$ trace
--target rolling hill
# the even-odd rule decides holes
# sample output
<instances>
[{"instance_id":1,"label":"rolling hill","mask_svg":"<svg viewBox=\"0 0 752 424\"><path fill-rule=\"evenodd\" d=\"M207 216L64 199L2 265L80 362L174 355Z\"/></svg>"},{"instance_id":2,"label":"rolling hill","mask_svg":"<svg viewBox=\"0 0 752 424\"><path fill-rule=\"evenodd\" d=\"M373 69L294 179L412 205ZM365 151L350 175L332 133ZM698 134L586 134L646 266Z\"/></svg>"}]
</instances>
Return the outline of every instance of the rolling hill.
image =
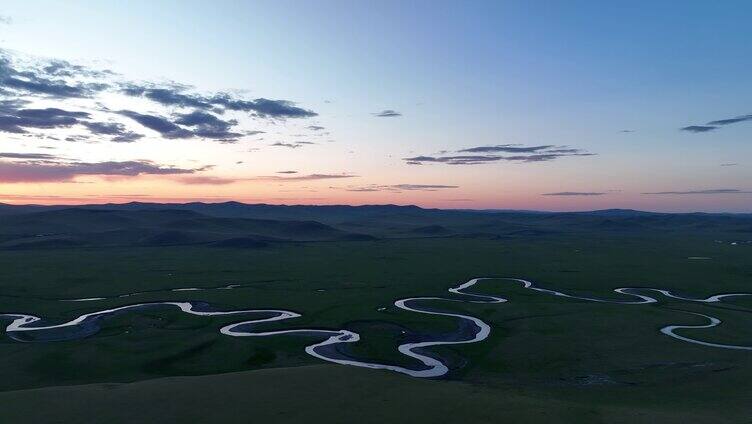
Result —
<instances>
[{"instance_id":1,"label":"rolling hill","mask_svg":"<svg viewBox=\"0 0 752 424\"><path fill-rule=\"evenodd\" d=\"M393 205L333 206L246 204L236 202L168 204L131 202L124 204L70 206L0 205L0 249L20 249L113 246L158 246L203 244L231 248L259 248L282 242L363 241L387 238L413 238L446 237L501 239L531 237L550 237L583 234L637 235L651 233L683 233L743 237L752 226L752 214L672 214L624 210L611 210L563 213L551 212L448 210Z\"/></svg>"}]
</instances>

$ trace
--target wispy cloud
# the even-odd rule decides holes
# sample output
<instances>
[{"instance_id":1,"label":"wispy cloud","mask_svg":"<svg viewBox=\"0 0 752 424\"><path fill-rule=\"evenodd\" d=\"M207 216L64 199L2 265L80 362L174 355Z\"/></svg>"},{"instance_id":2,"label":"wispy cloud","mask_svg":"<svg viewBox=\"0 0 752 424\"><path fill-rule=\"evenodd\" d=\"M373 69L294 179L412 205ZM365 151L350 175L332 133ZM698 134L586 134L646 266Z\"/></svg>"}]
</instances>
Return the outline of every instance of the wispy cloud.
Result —
<instances>
[{"instance_id":1,"label":"wispy cloud","mask_svg":"<svg viewBox=\"0 0 752 424\"><path fill-rule=\"evenodd\" d=\"M405 184L385 185L369 184L371 185L357 186L349 186L344 188L344 190L354 192L392 192L397 193L405 191L437 191L447 189L454 189L460 187L455 185L433 184Z\"/></svg>"},{"instance_id":2,"label":"wispy cloud","mask_svg":"<svg viewBox=\"0 0 752 424\"><path fill-rule=\"evenodd\" d=\"M428 156L418 156L403 158L406 163L412 165L421 165L425 163L444 163L454 165L473 165L499 161L503 159L503 156L487 155L458 155L456 156L444 156L440 157Z\"/></svg>"},{"instance_id":3,"label":"wispy cloud","mask_svg":"<svg viewBox=\"0 0 752 424\"><path fill-rule=\"evenodd\" d=\"M374 113L373 114L374 116L379 117L399 117L403 115L399 112L392 110L388 109L380 112Z\"/></svg>"},{"instance_id":4,"label":"wispy cloud","mask_svg":"<svg viewBox=\"0 0 752 424\"><path fill-rule=\"evenodd\" d=\"M188 92L188 86L177 84L162 86L151 83L142 84L132 83L122 84L121 92L127 95L138 97L143 97L163 105L198 109L206 111L220 109L250 113L254 116L264 118L307 118L319 115L312 111L298 107L292 102L285 100L276 100L261 98L251 100L233 97L228 93L220 92L207 96Z\"/></svg>"},{"instance_id":5,"label":"wispy cloud","mask_svg":"<svg viewBox=\"0 0 752 424\"><path fill-rule=\"evenodd\" d=\"M747 115L743 115L732 118L711 121L706 124L708 125L727 125L752 120L752 113Z\"/></svg>"},{"instance_id":6,"label":"wispy cloud","mask_svg":"<svg viewBox=\"0 0 752 424\"><path fill-rule=\"evenodd\" d=\"M271 120L279 120L315 117L318 113L299 107L290 101L261 98L249 99L223 92L200 94L187 85L175 83L132 82L109 70L99 70L61 60L28 57L0 48L0 92L7 100L0 100L0 132L27 134L59 128L85 130L88 134L69 134L59 139L81 140L90 135L97 141L132 142L144 137L124 124L131 122L127 118L167 139L198 138L229 142L234 142L245 136L255 135L262 132L243 128L237 119L223 117L232 113ZM112 110L105 105L113 95L122 95L146 99L153 105L146 111L134 106L125 110ZM98 106L86 106L84 102L77 105L80 110L70 110L66 99L84 99ZM28 105L40 101L53 104L57 107L33 108ZM153 111L153 106L161 107L163 112ZM101 120L96 117L109 114L108 119Z\"/></svg>"},{"instance_id":7,"label":"wispy cloud","mask_svg":"<svg viewBox=\"0 0 752 424\"><path fill-rule=\"evenodd\" d=\"M748 194L752 193L752 191L748 191L736 189L705 189L703 190L674 191L650 192L646 192L641 194L650 195L704 195L727 194Z\"/></svg>"},{"instance_id":8,"label":"wispy cloud","mask_svg":"<svg viewBox=\"0 0 752 424\"><path fill-rule=\"evenodd\" d=\"M144 137L144 135L131 131L127 130L123 124L115 122L90 122L81 122L81 124L88 128L91 133L97 135L108 135L112 136L111 141L119 143L127 143L136 141Z\"/></svg>"},{"instance_id":9,"label":"wispy cloud","mask_svg":"<svg viewBox=\"0 0 752 424\"><path fill-rule=\"evenodd\" d=\"M748 114L746 115L742 115L731 118L722 119L710 121L703 125L694 125L681 128L681 130L686 131L697 133L700 133L712 131L719 129L720 127L747 121L752 121L752 114Z\"/></svg>"},{"instance_id":10,"label":"wispy cloud","mask_svg":"<svg viewBox=\"0 0 752 424\"><path fill-rule=\"evenodd\" d=\"M300 148L306 145L311 145L315 144L314 142L302 141L298 141L296 142L289 143L283 142L277 142L270 144L270 146L279 147L284 147L294 149Z\"/></svg>"},{"instance_id":11,"label":"wispy cloud","mask_svg":"<svg viewBox=\"0 0 752 424\"><path fill-rule=\"evenodd\" d=\"M455 153L488 153L477 155L458 155L420 156L402 158L408 165L421 165L425 163L442 163L452 165L476 165L502 161L521 162L545 162L568 156L591 156L595 154L567 146L543 145L535 146L508 145L483 146L473 147L459 150ZM506 156L492 153L501 153L517 153L519 154Z\"/></svg>"},{"instance_id":12,"label":"wispy cloud","mask_svg":"<svg viewBox=\"0 0 752 424\"><path fill-rule=\"evenodd\" d=\"M0 131L19 134L25 134L29 132L29 129L42 129L67 128L82 123L90 118L90 113L79 111L70 111L57 108L24 108L27 102L17 99L13 100L0 100Z\"/></svg>"},{"instance_id":13,"label":"wispy cloud","mask_svg":"<svg viewBox=\"0 0 752 424\"><path fill-rule=\"evenodd\" d=\"M0 183L59 182L69 182L80 176L123 176L132 177L142 175L161 175L192 174L203 169L187 169L160 165L148 160L120 161L88 162L49 160L49 158L23 158L29 160L17 161L0 161Z\"/></svg>"},{"instance_id":14,"label":"wispy cloud","mask_svg":"<svg viewBox=\"0 0 752 424\"><path fill-rule=\"evenodd\" d=\"M178 114L175 123L186 127L191 127L194 135L202 138L219 139L227 141L230 140L236 140L244 134L230 131L230 129L238 124L238 121L233 119L227 120L223 120L212 114L198 110L195 110L191 112L183 114Z\"/></svg>"},{"instance_id":15,"label":"wispy cloud","mask_svg":"<svg viewBox=\"0 0 752 424\"><path fill-rule=\"evenodd\" d=\"M390 186L401 190L406 190L410 191L415 190L433 190L446 189L459 188L459 186L453 185L426 184L398 184Z\"/></svg>"},{"instance_id":16,"label":"wispy cloud","mask_svg":"<svg viewBox=\"0 0 752 424\"><path fill-rule=\"evenodd\" d=\"M178 139L198 137L227 142L237 141L243 134L229 130L232 126L237 125L237 120L223 120L209 113L198 111L176 115L174 121L162 116L140 113L129 110L122 110L118 113L131 119L143 126L157 132L166 139ZM127 138L128 134L121 131L117 139L112 141L134 141Z\"/></svg>"},{"instance_id":17,"label":"wispy cloud","mask_svg":"<svg viewBox=\"0 0 752 424\"><path fill-rule=\"evenodd\" d=\"M50 154L38 153L22 153L2 152L0 154L0 158L11 159L30 159L51 160L58 159L58 157L54 155Z\"/></svg>"},{"instance_id":18,"label":"wispy cloud","mask_svg":"<svg viewBox=\"0 0 752 424\"><path fill-rule=\"evenodd\" d=\"M79 98L90 97L112 87L108 84L91 80L97 77L101 77L112 73L108 71L95 71L59 60L34 63L30 65L16 61L8 51L0 49L0 87L18 97L23 95L62 99L67 98Z\"/></svg>"},{"instance_id":19,"label":"wispy cloud","mask_svg":"<svg viewBox=\"0 0 752 424\"><path fill-rule=\"evenodd\" d=\"M458 152L479 153L497 153L501 152L508 153L527 153L536 152L554 147L553 145L529 146L522 146L514 144L503 144L505 145L483 146L474 147L458 150Z\"/></svg>"},{"instance_id":20,"label":"wispy cloud","mask_svg":"<svg viewBox=\"0 0 752 424\"><path fill-rule=\"evenodd\" d=\"M176 179L176 181L182 184L191 185L227 185L235 183L243 179L226 178L213 176L187 176Z\"/></svg>"},{"instance_id":21,"label":"wispy cloud","mask_svg":"<svg viewBox=\"0 0 752 424\"><path fill-rule=\"evenodd\" d=\"M157 132L167 139L188 138L195 136L191 131L175 124L163 117L148 114L144 114L129 110L122 110L118 113L132 119L143 126Z\"/></svg>"},{"instance_id":22,"label":"wispy cloud","mask_svg":"<svg viewBox=\"0 0 752 424\"><path fill-rule=\"evenodd\" d=\"M316 173L314 174L287 176L281 176L277 175L271 176L262 176L249 178L249 180L259 181L282 182L288 182L311 181L318 180L341 179L358 177L358 175L344 173L342 174L320 174Z\"/></svg>"},{"instance_id":23,"label":"wispy cloud","mask_svg":"<svg viewBox=\"0 0 752 424\"><path fill-rule=\"evenodd\" d=\"M74 202L77 204L100 203L105 202L109 203L115 200L120 201L142 201L145 199L149 201L156 201L172 203L181 203L202 201L206 202L227 201L232 199L225 196L176 197L170 197L156 196L145 194L100 194L80 196L38 195L29 194L29 195L6 194L0 193L0 201L27 202L62 203L68 204ZM259 201L263 199L253 199Z\"/></svg>"},{"instance_id":24,"label":"wispy cloud","mask_svg":"<svg viewBox=\"0 0 752 424\"><path fill-rule=\"evenodd\" d=\"M692 125L694 126L687 126L680 129L684 131L696 133L700 133L709 132L717 129L719 127L715 126L714 126Z\"/></svg>"},{"instance_id":25,"label":"wispy cloud","mask_svg":"<svg viewBox=\"0 0 752 424\"><path fill-rule=\"evenodd\" d=\"M543 196L599 196L607 194L606 192L573 192L567 191L565 192L558 192L546 193L540 194Z\"/></svg>"}]
</instances>

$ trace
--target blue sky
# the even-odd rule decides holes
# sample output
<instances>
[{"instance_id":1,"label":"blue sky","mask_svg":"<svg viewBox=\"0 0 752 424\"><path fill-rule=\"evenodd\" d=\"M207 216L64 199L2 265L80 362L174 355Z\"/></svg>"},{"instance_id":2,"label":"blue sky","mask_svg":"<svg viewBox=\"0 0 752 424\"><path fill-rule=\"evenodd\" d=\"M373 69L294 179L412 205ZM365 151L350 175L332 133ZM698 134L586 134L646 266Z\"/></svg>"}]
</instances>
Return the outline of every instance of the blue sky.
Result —
<instances>
[{"instance_id":1,"label":"blue sky","mask_svg":"<svg viewBox=\"0 0 752 424\"><path fill-rule=\"evenodd\" d=\"M0 196L9 201L55 202L42 197L54 186L63 200L102 199L139 194L156 200L228 198L275 203L417 203L425 206L558 209L564 210L619 207L659 210L707 210L750 211L752 203L751 120L722 125L703 133L680 129L749 114L752 5L746 2L501 2L189 2L5 2L0 6L0 47L10 55L38 60L61 59L93 69L111 69L123 81L148 81L151 86L173 82L192 86L196 93L232 92L241 97L287 100L318 115L301 119L233 116L246 131L265 131L264 136L243 137L231 143L202 140L165 140L153 133L127 145L94 139L51 146L67 163L144 160L182 169L208 169L194 172L193 184L174 176L83 174L57 181L0 181ZM464 149L499 145L552 146L547 151L573 149L578 153L525 159L501 149L505 158L456 166L441 157L469 155ZM140 111L175 117L192 112L169 105L138 105L110 97L110 108L143 107ZM35 97L29 107L92 108L84 101ZM4 152L39 153L41 144L30 137L6 140ZM262 179L282 170L295 170L300 175L344 175L348 178L271 181ZM405 158L439 158L411 166ZM394 110L402 116L377 117L383 110ZM313 138L306 127L326 127ZM140 130L125 117L129 132ZM19 159L14 159L7 172L15 172ZM215 184L198 184L211 176Z\"/></svg>"}]
</instances>

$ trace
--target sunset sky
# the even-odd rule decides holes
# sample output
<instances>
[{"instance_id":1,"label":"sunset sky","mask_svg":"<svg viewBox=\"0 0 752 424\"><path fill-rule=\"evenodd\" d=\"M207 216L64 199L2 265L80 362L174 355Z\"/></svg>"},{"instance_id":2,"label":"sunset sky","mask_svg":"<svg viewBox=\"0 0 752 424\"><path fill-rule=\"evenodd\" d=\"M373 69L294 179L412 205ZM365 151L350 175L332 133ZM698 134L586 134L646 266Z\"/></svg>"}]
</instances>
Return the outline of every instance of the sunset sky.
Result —
<instances>
[{"instance_id":1,"label":"sunset sky","mask_svg":"<svg viewBox=\"0 0 752 424\"><path fill-rule=\"evenodd\" d=\"M240 201L250 203L319 204L415 204L426 207L565 210L626 208L661 211L713 211L752 212L752 4L718 7L711 2L590 2L572 1L466 2L234 1L30 2L9 0L0 4L0 202L52 204L123 202Z\"/></svg>"}]
</instances>

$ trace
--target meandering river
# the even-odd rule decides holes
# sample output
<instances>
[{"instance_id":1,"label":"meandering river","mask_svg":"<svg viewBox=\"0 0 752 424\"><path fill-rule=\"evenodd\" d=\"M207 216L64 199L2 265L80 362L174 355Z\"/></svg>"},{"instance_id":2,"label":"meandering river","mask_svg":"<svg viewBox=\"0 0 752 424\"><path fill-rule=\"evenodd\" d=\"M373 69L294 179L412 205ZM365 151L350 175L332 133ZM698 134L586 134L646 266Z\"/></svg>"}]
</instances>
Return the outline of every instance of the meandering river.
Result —
<instances>
[{"instance_id":1,"label":"meandering river","mask_svg":"<svg viewBox=\"0 0 752 424\"><path fill-rule=\"evenodd\" d=\"M383 369L421 378L440 377L450 372L447 364L438 356L430 352L429 347L475 343L485 340L491 332L491 325L478 318L463 314L440 311L425 305L429 301L500 304L508 301L504 298L468 291L481 281L490 280L520 284L523 288L545 294L584 301L630 305L640 305L658 302L653 292L668 298L691 302L716 303L732 297L752 296L752 293L736 293L720 294L704 298L690 298L676 295L666 290L654 288L619 288L612 290L626 299L605 299L572 295L554 290L538 287L528 280L513 278L473 278L456 287L447 290L456 297L415 297L395 300L394 306L403 310L422 314L452 317L462 321L462 326L454 333L442 336L434 336L431 340L400 344L397 350L402 354L415 360L416 367L406 367L354 359L343 353L337 346L343 344L360 342L361 338L358 333L343 329L336 330L311 328L268 331L256 331L256 327L261 324L292 319L302 316L296 312L279 309L256 309L219 311L202 302L161 302L139 303L84 314L67 322L47 325L41 317L20 313L3 313L0 317L12 320L6 328L6 333L15 340L23 342L45 342L78 339L96 334L100 329L101 322L108 317L137 310L160 308L176 308L187 314L202 316L246 315L255 317L222 327L219 332L230 337L264 337L295 334L324 338L319 342L309 345L305 349L308 354L322 360L339 364L374 369ZM678 334L676 330L691 330L712 328L721 324L721 320L712 316L691 312L685 313L706 318L710 323L702 325L669 325L660 329L661 333L681 341L714 348L741 350L752 350L752 346L734 345L707 342ZM241 286L230 285L206 289L192 287L171 289L175 291L230 290ZM61 300L68 302L93 302L112 298L102 297ZM139 293L132 293L113 297L118 298L129 297Z\"/></svg>"}]
</instances>

